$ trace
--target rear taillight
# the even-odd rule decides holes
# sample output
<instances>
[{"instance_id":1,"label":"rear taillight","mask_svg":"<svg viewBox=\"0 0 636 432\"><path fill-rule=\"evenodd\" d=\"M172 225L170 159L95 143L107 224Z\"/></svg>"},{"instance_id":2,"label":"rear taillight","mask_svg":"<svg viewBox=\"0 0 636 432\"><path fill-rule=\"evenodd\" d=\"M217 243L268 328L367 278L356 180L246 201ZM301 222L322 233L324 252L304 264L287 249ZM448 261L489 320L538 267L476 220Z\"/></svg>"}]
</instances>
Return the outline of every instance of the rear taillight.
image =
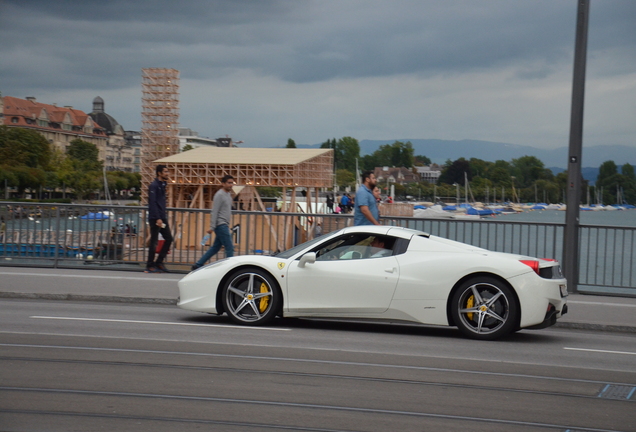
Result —
<instances>
[{"instance_id":1,"label":"rear taillight","mask_svg":"<svg viewBox=\"0 0 636 432\"><path fill-rule=\"evenodd\" d=\"M520 260L520 262L532 268L533 271L538 275L539 275L539 261L533 260Z\"/></svg>"}]
</instances>

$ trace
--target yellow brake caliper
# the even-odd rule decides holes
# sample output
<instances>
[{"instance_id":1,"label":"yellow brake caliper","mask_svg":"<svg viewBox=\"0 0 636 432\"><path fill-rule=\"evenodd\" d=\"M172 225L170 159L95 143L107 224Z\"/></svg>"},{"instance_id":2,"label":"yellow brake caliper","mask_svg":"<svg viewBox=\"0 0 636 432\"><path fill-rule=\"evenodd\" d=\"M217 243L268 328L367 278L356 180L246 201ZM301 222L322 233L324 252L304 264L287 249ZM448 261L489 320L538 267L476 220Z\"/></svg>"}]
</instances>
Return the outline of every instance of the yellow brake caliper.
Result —
<instances>
[{"instance_id":1,"label":"yellow brake caliper","mask_svg":"<svg viewBox=\"0 0 636 432\"><path fill-rule=\"evenodd\" d=\"M269 296L265 296L260 299L259 308L259 312L264 312L267 308L269 301ZM260 292L262 293L266 293L268 292L268 288L266 284L262 283L260 287Z\"/></svg>"},{"instance_id":2,"label":"yellow brake caliper","mask_svg":"<svg viewBox=\"0 0 636 432\"><path fill-rule=\"evenodd\" d=\"M473 307L474 305L474 295L471 295L467 300L466 304L466 308L468 309ZM473 320L473 313L471 312L472 313L467 313L467 316L469 320Z\"/></svg>"}]
</instances>

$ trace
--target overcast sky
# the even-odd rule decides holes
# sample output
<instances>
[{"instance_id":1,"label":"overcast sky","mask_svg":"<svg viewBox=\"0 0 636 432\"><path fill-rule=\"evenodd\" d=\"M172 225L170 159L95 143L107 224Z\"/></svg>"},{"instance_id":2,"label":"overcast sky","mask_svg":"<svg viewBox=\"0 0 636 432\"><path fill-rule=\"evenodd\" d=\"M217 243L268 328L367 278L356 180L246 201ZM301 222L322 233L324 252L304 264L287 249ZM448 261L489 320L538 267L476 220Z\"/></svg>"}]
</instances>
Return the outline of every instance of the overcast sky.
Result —
<instances>
[{"instance_id":1,"label":"overcast sky","mask_svg":"<svg viewBox=\"0 0 636 432\"><path fill-rule=\"evenodd\" d=\"M36 97L39 102L70 105L90 113L93 97L102 96L106 110L128 130L141 129L141 69L150 67L173 68L180 71L180 125L212 138L228 135L250 147L284 146L290 137L298 144L313 144L345 136L366 139L474 139L550 148L568 146L577 0L327 0L0 0L0 90L3 96ZM588 48L584 146L618 144L636 147L636 0L591 0Z\"/></svg>"}]
</instances>

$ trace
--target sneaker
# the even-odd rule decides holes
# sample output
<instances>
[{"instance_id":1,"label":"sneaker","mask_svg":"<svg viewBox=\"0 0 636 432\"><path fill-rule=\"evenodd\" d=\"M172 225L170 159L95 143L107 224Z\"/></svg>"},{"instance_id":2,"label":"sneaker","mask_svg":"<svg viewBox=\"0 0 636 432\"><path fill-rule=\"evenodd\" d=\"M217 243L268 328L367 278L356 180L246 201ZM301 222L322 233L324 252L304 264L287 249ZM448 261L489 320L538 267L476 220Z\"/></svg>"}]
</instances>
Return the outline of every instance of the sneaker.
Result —
<instances>
[{"instance_id":1,"label":"sneaker","mask_svg":"<svg viewBox=\"0 0 636 432\"><path fill-rule=\"evenodd\" d=\"M191 266L191 271L198 270L196 269L200 268L200 266L196 264L195 264Z\"/></svg>"},{"instance_id":2,"label":"sneaker","mask_svg":"<svg viewBox=\"0 0 636 432\"><path fill-rule=\"evenodd\" d=\"M163 263L157 263L156 266L157 272L170 273L170 272L165 266Z\"/></svg>"},{"instance_id":3,"label":"sneaker","mask_svg":"<svg viewBox=\"0 0 636 432\"><path fill-rule=\"evenodd\" d=\"M161 271L154 267L146 267L146 270L145 268L144 273L156 273Z\"/></svg>"}]
</instances>

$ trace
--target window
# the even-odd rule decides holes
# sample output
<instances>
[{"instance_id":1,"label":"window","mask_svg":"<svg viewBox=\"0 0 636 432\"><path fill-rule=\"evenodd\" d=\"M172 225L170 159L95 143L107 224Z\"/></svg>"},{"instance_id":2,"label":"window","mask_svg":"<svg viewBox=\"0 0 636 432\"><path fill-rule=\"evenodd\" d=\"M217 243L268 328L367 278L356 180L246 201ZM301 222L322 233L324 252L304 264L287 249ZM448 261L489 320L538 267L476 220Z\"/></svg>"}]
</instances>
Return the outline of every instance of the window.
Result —
<instances>
[{"instance_id":1,"label":"window","mask_svg":"<svg viewBox=\"0 0 636 432\"><path fill-rule=\"evenodd\" d=\"M390 236L359 234L351 234L337 238L325 245L323 244L315 251L317 256L317 261L345 260L360 259L372 259L385 257L394 255L394 251L393 247L398 239Z\"/></svg>"}]
</instances>

